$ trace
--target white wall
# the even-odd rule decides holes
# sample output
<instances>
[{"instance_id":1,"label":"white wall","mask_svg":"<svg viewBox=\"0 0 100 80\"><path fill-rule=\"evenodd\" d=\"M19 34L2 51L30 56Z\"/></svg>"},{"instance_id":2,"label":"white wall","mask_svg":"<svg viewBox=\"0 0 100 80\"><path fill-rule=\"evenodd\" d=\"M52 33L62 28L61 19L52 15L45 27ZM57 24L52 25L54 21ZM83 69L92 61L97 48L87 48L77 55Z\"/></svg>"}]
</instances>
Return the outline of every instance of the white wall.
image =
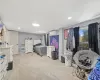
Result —
<instances>
[{"instance_id":1,"label":"white wall","mask_svg":"<svg viewBox=\"0 0 100 80\"><path fill-rule=\"evenodd\" d=\"M2 41L8 43L8 38L9 40L8 35L8 31L6 27L4 26L3 25L3 30L4 30L2 38Z\"/></svg>"},{"instance_id":2,"label":"white wall","mask_svg":"<svg viewBox=\"0 0 100 80\"><path fill-rule=\"evenodd\" d=\"M69 26L64 27L64 29L67 29L75 27L85 27L92 23L98 22L99 24L100 22L100 17L98 18L97 18L89 20L83 22L77 23L79 24L72 25L68 27Z\"/></svg>"},{"instance_id":3,"label":"white wall","mask_svg":"<svg viewBox=\"0 0 100 80\"><path fill-rule=\"evenodd\" d=\"M24 44L25 38L32 38L33 40L37 40L42 39L42 35L38 34L28 33L23 32L19 32L18 34L19 44Z\"/></svg>"},{"instance_id":4,"label":"white wall","mask_svg":"<svg viewBox=\"0 0 100 80\"><path fill-rule=\"evenodd\" d=\"M16 31L10 31L8 32L9 34L9 44L12 45L13 45L13 53L15 54L19 54L18 49L18 32Z\"/></svg>"},{"instance_id":5,"label":"white wall","mask_svg":"<svg viewBox=\"0 0 100 80\"><path fill-rule=\"evenodd\" d=\"M42 45L45 46L45 39L43 34L42 39Z\"/></svg>"},{"instance_id":6,"label":"white wall","mask_svg":"<svg viewBox=\"0 0 100 80\"><path fill-rule=\"evenodd\" d=\"M43 35L35 34L30 33L20 32L8 30L7 29L6 34L7 34L5 40L6 38L6 42L10 45L14 45L14 54L19 54L20 53L20 49L21 45L25 43L25 38L32 38L33 40L37 40L41 39L42 40L42 44L44 44L43 37Z\"/></svg>"},{"instance_id":7,"label":"white wall","mask_svg":"<svg viewBox=\"0 0 100 80\"><path fill-rule=\"evenodd\" d=\"M55 35L59 35L59 60L61 60L61 56L63 56L64 52L64 30L63 29L59 29L59 30L49 32L49 36L51 36ZM50 41L50 37L49 37L49 41ZM49 42L49 43L50 43L51 42Z\"/></svg>"},{"instance_id":8,"label":"white wall","mask_svg":"<svg viewBox=\"0 0 100 80\"><path fill-rule=\"evenodd\" d=\"M19 32L18 35L18 42L19 46L18 44L19 52L22 53L21 47L23 46L24 48L25 43L25 39L28 38L32 38L32 40L40 40L41 39L42 40L42 44L44 44L43 41L44 41L43 36L42 34L36 34L23 32Z\"/></svg>"},{"instance_id":9,"label":"white wall","mask_svg":"<svg viewBox=\"0 0 100 80\"><path fill-rule=\"evenodd\" d=\"M59 60L61 60L61 56L64 56L64 30L63 29L59 29L58 34L59 32Z\"/></svg>"},{"instance_id":10,"label":"white wall","mask_svg":"<svg viewBox=\"0 0 100 80\"><path fill-rule=\"evenodd\" d=\"M49 32L49 36L58 35L58 31L56 30L54 31Z\"/></svg>"}]
</instances>

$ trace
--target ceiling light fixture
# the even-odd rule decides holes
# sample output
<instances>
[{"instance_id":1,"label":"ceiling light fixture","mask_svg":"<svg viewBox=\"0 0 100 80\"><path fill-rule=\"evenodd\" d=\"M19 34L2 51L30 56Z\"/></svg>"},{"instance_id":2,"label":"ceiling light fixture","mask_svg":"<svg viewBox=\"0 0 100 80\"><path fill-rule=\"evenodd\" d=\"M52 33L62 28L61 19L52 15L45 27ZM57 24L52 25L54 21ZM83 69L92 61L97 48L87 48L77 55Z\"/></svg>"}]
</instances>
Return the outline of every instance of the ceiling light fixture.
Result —
<instances>
[{"instance_id":1,"label":"ceiling light fixture","mask_svg":"<svg viewBox=\"0 0 100 80\"><path fill-rule=\"evenodd\" d=\"M35 27L39 27L40 25L36 23L32 23L33 26Z\"/></svg>"},{"instance_id":2,"label":"ceiling light fixture","mask_svg":"<svg viewBox=\"0 0 100 80\"><path fill-rule=\"evenodd\" d=\"M68 17L68 20L72 19L72 17Z\"/></svg>"},{"instance_id":3,"label":"ceiling light fixture","mask_svg":"<svg viewBox=\"0 0 100 80\"><path fill-rule=\"evenodd\" d=\"M22 28L18 27L18 31L19 30Z\"/></svg>"}]
</instances>

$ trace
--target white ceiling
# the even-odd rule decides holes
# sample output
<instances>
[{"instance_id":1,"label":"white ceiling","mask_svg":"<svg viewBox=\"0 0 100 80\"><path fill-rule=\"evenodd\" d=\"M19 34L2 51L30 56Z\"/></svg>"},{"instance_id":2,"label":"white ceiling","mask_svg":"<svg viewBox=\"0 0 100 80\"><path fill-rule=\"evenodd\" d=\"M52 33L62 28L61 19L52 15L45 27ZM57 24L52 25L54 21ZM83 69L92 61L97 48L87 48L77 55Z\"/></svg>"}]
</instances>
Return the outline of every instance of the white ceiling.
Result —
<instances>
[{"instance_id":1,"label":"white ceiling","mask_svg":"<svg viewBox=\"0 0 100 80\"><path fill-rule=\"evenodd\" d=\"M56 29L63 27L74 24L90 19L94 17L100 13L100 0L0 0L0 15L4 23L8 29L13 30L18 30L18 27L22 28L19 31L25 32L36 33L39 31L40 32L47 32L51 30ZM36 23L40 24L40 27L38 28L33 27L32 24L32 23ZM70 20L68 20L68 16L69 18L71 15L72 19Z\"/></svg>"}]
</instances>

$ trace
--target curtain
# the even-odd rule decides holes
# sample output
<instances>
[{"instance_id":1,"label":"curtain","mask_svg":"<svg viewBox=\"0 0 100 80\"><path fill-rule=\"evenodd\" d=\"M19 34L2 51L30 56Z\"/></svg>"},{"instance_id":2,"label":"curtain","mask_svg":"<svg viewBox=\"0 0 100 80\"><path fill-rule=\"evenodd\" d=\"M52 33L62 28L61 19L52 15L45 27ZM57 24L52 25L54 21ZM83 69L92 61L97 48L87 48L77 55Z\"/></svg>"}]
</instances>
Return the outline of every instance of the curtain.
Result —
<instances>
[{"instance_id":1,"label":"curtain","mask_svg":"<svg viewBox=\"0 0 100 80\"><path fill-rule=\"evenodd\" d=\"M79 27L75 27L74 29L74 33L75 43L75 48L73 50L74 54L78 51L79 43Z\"/></svg>"},{"instance_id":2,"label":"curtain","mask_svg":"<svg viewBox=\"0 0 100 80\"><path fill-rule=\"evenodd\" d=\"M44 36L44 42L46 46L46 33Z\"/></svg>"},{"instance_id":3,"label":"curtain","mask_svg":"<svg viewBox=\"0 0 100 80\"><path fill-rule=\"evenodd\" d=\"M92 50L97 53L98 53L98 23L91 23L93 24L89 24L88 27L88 38L89 44L89 48L91 48L91 50Z\"/></svg>"},{"instance_id":4,"label":"curtain","mask_svg":"<svg viewBox=\"0 0 100 80\"><path fill-rule=\"evenodd\" d=\"M47 46L49 46L49 34L47 34Z\"/></svg>"}]
</instances>

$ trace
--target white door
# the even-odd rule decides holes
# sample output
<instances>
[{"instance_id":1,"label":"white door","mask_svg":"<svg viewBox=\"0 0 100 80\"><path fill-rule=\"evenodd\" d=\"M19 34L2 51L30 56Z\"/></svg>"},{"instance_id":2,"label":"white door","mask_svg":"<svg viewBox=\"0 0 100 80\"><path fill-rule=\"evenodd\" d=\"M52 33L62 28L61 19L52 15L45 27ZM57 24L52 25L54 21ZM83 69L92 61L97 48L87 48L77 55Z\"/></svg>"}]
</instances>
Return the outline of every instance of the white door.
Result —
<instances>
[{"instance_id":1,"label":"white door","mask_svg":"<svg viewBox=\"0 0 100 80\"><path fill-rule=\"evenodd\" d=\"M18 32L14 31L9 31L10 39L10 45L13 45L13 53L15 54L19 54L18 51Z\"/></svg>"}]
</instances>

